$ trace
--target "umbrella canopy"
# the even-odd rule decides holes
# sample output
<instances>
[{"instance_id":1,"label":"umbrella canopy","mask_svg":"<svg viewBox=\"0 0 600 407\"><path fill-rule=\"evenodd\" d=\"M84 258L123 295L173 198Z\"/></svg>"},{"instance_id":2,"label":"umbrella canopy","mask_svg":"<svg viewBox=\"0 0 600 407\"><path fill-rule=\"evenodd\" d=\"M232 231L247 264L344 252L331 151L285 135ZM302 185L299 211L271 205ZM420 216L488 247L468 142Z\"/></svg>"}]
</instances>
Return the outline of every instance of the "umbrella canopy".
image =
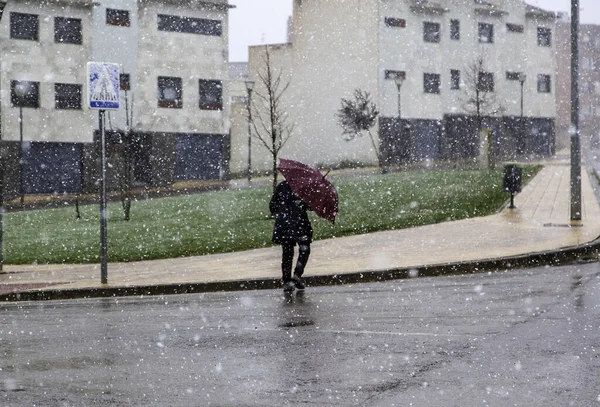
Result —
<instances>
[{"instance_id":1,"label":"umbrella canopy","mask_svg":"<svg viewBox=\"0 0 600 407\"><path fill-rule=\"evenodd\" d=\"M300 162L286 159L280 159L278 168L289 184L293 192L297 194L304 202L306 202L317 215L334 223L338 210L338 195L337 191L331 182L319 171Z\"/></svg>"}]
</instances>

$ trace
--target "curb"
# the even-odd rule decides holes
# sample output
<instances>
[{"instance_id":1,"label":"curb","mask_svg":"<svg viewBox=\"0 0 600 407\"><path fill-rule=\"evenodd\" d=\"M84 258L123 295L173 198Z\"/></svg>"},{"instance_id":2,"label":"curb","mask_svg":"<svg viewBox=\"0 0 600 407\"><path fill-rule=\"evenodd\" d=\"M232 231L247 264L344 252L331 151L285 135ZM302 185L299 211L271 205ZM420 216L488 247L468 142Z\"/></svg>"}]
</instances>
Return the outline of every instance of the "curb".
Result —
<instances>
[{"instance_id":1,"label":"curb","mask_svg":"<svg viewBox=\"0 0 600 407\"><path fill-rule=\"evenodd\" d=\"M582 245L567 247L555 250L500 258L422 266L407 268L395 268L383 270L319 276L310 276L303 278L308 286L324 286L386 281L419 277L431 277L451 275L470 274L514 268L530 268L542 266L555 266L580 263L597 262L600 251L600 236L593 241ZM237 280L201 283L169 284L120 287L109 287L15 292L0 295L0 302L37 301L100 298L110 298L130 296L148 296L255 290L274 289L282 288L280 279L267 278L251 280Z\"/></svg>"}]
</instances>

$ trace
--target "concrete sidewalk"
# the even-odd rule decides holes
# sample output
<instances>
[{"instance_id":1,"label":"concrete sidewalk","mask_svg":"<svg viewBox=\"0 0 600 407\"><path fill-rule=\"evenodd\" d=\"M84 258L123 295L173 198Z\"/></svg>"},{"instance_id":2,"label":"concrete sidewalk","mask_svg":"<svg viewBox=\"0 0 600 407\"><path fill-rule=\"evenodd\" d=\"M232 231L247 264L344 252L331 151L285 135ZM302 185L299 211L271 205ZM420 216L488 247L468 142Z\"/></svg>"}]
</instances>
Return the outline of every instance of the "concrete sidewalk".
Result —
<instances>
[{"instance_id":1,"label":"concrete sidewalk","mask_svg":"<svg viewBox=\"0 0 600 407\"><path fill-rule=\"evenodd\" d=\"M600 208L587 173L582 169L582 222L570 222L570 169L568 156L563 155L544 163L545 167L515 198L516 209L506 208L494 215L407 229L317 241L313 243L311 256L305 276L308 286L315 285L391 279L417 275L433 275L560 263L583 257L594 258L600 245ZM280 287L280 247L273 247L242 252L162 260L108 264L108 285L100 285L100 265L53 265L7 266L0 276L0 301L52 299L130 295L146 295Z\"/></svg>"}]
</instances>

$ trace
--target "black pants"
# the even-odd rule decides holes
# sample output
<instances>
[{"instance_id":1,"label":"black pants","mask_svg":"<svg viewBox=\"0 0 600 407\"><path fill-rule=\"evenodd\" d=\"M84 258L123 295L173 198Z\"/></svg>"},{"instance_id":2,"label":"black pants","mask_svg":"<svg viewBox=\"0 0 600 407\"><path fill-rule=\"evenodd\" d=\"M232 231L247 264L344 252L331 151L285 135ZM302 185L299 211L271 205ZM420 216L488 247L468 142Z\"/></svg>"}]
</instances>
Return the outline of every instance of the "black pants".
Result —
<instances>
[{"instance_id":1,"label":"black pants","mask_svg":"<svg viewBox=\"0 0 600 407\"><path fill-rule=\"evenodd\" d=\"M292 276L292 269L295 243L290 244L282 244L282 277L284 282L290 281ZM299 249L298 257L294 271L294 275L300 277L302 276L310 254L310 243L298 243Z\"/></svg>"}]
</instances>

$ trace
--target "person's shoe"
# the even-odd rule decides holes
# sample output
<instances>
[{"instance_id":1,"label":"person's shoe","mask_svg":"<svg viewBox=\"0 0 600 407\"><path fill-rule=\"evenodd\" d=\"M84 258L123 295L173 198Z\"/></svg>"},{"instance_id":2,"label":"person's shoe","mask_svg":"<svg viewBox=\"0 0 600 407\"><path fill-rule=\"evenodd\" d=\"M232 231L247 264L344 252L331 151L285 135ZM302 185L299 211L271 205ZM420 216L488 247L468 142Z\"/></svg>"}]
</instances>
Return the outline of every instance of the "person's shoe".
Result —
<instances>
[{"instance_id":1,"label":"person's shoe","mask_svg":"<svg viewBox=\"0 0 600 407\"><path fill-rule=\"evenodd\" d=\"M286 292L292 292L295 290L296 286L294 282L293 281L289 281L285 283L284 284L283 291Z\"/></svg>"},{"instance_id":2,"label":"person's shoe","mask_svg":"<svg viewBox=\"0 0 600 407\"><path fill-rule=\"evenodd\" d=\"M295 286L296 289L300 290L304 290L305 288L305 286L303 282L300 277L299 277L295 275L292 277L292 281Z\"/></svg>"}]
</instances>

